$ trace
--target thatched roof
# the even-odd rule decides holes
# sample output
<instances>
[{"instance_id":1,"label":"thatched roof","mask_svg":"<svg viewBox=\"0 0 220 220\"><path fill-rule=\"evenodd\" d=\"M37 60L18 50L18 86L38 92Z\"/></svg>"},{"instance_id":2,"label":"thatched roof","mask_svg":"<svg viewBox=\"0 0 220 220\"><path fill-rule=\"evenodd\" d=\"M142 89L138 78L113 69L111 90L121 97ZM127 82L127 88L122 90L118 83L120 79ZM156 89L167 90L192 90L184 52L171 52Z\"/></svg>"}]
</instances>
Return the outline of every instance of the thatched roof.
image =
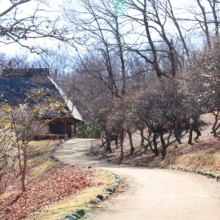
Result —
<instances>
[{"instance_id":1,"label":"thatched roof","mask_svg":"<svg viewBox=\"0 0 220 220\"><path fill-rule=\"evenodd\" d=\"M50 77L48 68L33 68L29 69L4 69L1 77L0 78L0 97L2 93L10 103L17 103L25 99L25 94L29 91L36 88L44 88L53 91L50 95L62 100L66 102L68 109L71 113L72 117L80 121L84 121L76 108L71 101L70 101L62 90ZM0 101L1 103L1 98Z\"/></svg>"}]
</instances>

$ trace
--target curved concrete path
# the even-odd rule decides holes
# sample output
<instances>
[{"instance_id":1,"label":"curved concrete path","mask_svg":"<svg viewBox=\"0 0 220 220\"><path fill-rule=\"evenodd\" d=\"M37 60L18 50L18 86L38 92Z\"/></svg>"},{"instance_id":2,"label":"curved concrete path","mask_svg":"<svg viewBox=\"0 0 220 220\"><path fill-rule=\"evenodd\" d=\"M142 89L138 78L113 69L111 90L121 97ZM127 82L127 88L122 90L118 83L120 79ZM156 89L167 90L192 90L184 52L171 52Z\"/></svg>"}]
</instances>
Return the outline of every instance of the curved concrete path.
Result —
<instances>
[{"instance_id":1,"label":"curved concrete path","mask_svg":"<svg viewBox=\"0 0 220 220\"><path fill-rule=\"evenodd\" d=\"M220 220L220 185L214 180L208 179L203 176L174 171L133 167L117 166L105 163L89 156L89 148L91 145L91 140L81 139L68 140L62 147L60 147L57 151L55 156L64 162L75 165L84 165L91 166L95 168L106 169L114 172L126 179L129 184L128 190L112 198L108 201L109 205L102 211L96 212L89 218L95 220L108 220L112 219L119 220L166 220Z\"/></svg>"}]
</instances>

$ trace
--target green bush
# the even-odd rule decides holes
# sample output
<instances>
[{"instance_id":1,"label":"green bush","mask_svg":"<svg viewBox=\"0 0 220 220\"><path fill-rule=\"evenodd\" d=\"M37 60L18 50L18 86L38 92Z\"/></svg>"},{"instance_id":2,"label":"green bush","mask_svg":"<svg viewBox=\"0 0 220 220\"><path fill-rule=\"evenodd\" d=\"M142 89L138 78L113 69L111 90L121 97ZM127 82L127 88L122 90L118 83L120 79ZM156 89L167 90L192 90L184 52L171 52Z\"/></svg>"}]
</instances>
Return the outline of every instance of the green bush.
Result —
<instances>
[{"instance_id":1,"label":"green bush","mask_svg":"<svg viewBox=\"0 0 220 220\"><path fill-rule=\"evenodd\" d=\"M92 123L85 123L79 122L81 123L77 123L76 130L76 137L79 138L100 138L98 137L97 136L97 131L98 129L96 125Z\"/></svg>"}]
</instances>

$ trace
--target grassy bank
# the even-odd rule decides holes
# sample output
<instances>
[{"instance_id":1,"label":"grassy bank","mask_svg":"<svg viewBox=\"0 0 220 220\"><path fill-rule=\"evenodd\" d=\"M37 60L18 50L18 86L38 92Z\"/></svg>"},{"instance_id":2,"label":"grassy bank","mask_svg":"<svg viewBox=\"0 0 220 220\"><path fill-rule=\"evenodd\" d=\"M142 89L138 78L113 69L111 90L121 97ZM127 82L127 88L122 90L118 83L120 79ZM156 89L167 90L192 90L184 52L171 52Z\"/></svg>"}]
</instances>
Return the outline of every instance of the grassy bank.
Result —
<instances>
[{"instance_id":1,"label":"grassy bank","mask_svg":"<svg viewBox=\"0 0 220 220\"><path fill-rule=\"evenodd\" d=\"M200 171L208 173L215 173L216 175L220 175L220 149L219 136L215 137L213 135L211 132L211 128L214 122L214 118L212 114L206 114L201 116L202 124L200 128L202 135L198 140L194 140L192 145L187 144L189 133L184 131L181 139L182 143L180 145L175 141L171 141L171 143L167 150L167 155L165 159L162 158L161 153L159 156L155 156L150 149L146 145L147 143L145 141L145 147L140 146L141 140L140 133L138 132L134 133L132 137L135 150L134 155L130 157L130 145L128 136L125 138L124 145L124 159L120 162L120 149L116 148L114 142L111 143L113 153L110 153L105 151L100 140L94 141L92 147L92 152L101 159L109 162L126 164L135 166L140 164L145 166L152 167L159 167L168 168L172 167L176 169L179 167L183 168L187 168L187 170L196 171ZM158 149L160 153L161 147L158 143Z\"/></svg>"},{"instance_id":2,"label":"grassy bank","mask_svg":"<svg viewBox=\"0 0 220 220\"><path fill-rule=\"evenodd\" d=\"M220 147L219 143L216 143L211 146L207 148L199 150L195 152L187 153L183 155L170 158L167 159L163 161L156 163L156 165L163 167L170 167L170 166L176 169L181 168L187 168L187 170L192 171L201 171L207 173L213 173L217 175L220 175ZM150 163L147 165L151 166L155 165L155 163Z\"/></svg>"}]
</instances>

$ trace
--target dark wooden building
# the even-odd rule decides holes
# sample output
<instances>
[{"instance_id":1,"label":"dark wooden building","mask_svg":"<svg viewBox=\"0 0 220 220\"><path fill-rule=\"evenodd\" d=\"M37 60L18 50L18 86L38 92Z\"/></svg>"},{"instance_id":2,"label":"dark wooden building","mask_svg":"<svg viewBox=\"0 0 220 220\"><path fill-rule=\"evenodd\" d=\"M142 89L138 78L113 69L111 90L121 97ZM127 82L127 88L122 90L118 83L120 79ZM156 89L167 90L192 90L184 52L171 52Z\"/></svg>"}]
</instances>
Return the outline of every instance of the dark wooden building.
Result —
<instances>
[{"instance_id":1,"label":"dark wooden building","mask_svg":"<svg viewBox=\"0 0 220 220\"><path fill-rule=\"evenodd\" d=\"M58 118L52 122L48 126L48 131L44 131L49 135L54 134L60 135L66 137L76 137L76 122L82 122L83 120L80 114L77 109L73 104L68 98L62 90L52 79L49 74L49 68L32 68L30 69L4 69L2 74L0 78L0 94L4 94L10 102L19 103L19 101L25 98L25 91L29 91L35 88L44 88L48 89L52 92L54 96L66 103L68 112L69 112L68 116L63 116L62 118ZM12 93L11 91L15 91ZM47 117L50 118L50 116Z\"/></svg>"}]
</instances>

